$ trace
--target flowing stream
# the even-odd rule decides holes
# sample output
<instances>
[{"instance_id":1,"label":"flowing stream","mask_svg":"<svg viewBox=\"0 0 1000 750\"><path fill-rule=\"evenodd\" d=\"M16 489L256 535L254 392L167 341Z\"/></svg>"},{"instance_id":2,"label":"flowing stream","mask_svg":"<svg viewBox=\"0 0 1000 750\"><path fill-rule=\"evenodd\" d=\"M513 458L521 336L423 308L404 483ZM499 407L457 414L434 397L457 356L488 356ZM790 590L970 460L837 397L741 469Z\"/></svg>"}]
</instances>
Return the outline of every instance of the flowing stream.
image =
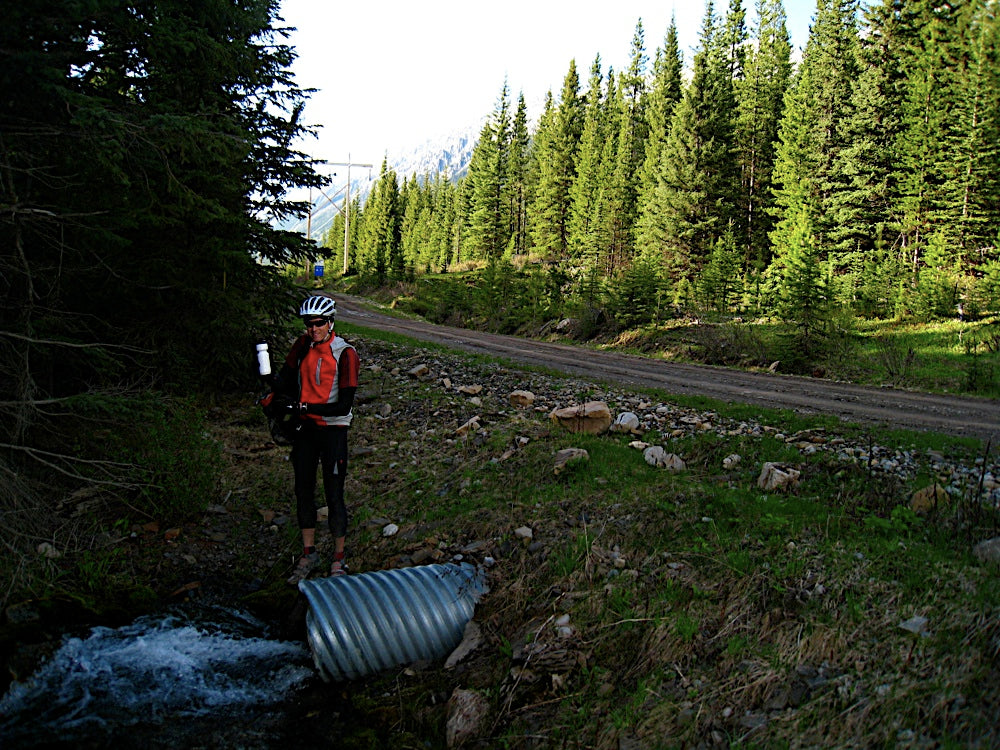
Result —
<instances>
[{"instance_id":1,"label":"flowing stream","mask_svg":"<svg viewBox=\"0 0 1000 750\"><path fill-rule=\"evenodd\" d=\"M272 639L265 624L245 612L213 607L144 617L122 628L95 627L84 637L65 637L59 650L25 681L13 683L0 701L0 748L64 747L267 747L277 738L291 699L317 676L306 644Z\"/></svg>"}]
</instances>

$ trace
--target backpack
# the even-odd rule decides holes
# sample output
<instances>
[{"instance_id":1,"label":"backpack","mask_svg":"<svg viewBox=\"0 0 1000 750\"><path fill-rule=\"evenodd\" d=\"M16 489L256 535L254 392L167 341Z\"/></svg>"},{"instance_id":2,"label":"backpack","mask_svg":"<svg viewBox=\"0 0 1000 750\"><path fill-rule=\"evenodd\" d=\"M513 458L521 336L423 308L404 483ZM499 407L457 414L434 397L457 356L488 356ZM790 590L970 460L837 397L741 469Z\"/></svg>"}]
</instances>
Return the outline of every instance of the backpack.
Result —
<instances>
[{"instance_id":1,"label":"backpack","mask_svg":"<svg viewBox=\"0 0 1000 750\"><path fill-rule=\"evenodd\" d=\"M303 422L299 416L288 411L287 407L294 400L285 395L272 390L265 394L259 401L267 421L272 440L279 446L292 446L300 434L303 427Z\"/></svg>"}]
</instances>

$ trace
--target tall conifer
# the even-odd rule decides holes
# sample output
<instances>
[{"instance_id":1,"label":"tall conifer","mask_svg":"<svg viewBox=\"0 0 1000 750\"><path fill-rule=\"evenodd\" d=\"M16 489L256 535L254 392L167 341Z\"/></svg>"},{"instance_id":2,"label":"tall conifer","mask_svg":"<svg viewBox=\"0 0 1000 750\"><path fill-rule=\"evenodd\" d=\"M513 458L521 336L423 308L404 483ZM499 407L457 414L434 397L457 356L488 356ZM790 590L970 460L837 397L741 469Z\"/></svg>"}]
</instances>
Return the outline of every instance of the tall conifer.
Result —
<instances>
[{"instance_id":1,"label":"tall conifer","mask_svg":"<svg viewBox=\"0 0 1000 750\"><path fill-rule=\"evenodd\" d=\"M666 271L676 280L685 276L690 282L702 264L720 233L728 227L733 214L738 183L733 135L735 112L729 63L725 55L713 4L710 0L706 5L699 47L695 54L693 76L674 112L669 135L660 156L655 187L643 196L637 231L637 241L642 251L662 255Z\"/></svg>"},{"instance_id":2,"label":"tall conifer","mask_svg":"<svg viewBox=\"0 0 1000 750\"><path fill-rule=\"evenodd\" d=\"M470 231L466 243L470 250L479 257L487 260L500 258L507 248L511 230L509 190L509 159L511 144L511 120L508 87L505 82L496 108L490 120L484 125L471 159L467 179L470 191L470 201L468 218Z\"/></svg>"},{"instance_id":3,"label":"tall conifer","mask_svg":"<svg viewBox=\"0 0 1000 750\"><path fill-rule=\"evenodd\" d=\"M533 242L536 249L551 258L561 259L566 257L569 240L570 189L576 176L576 154L583 128L584 106L579 94L579 78L574 59L564 79L558 104L540 121L535 143L535 163L538 169L538 179L530 220Z\"/></svg>"},{"instance_id":4,"label":"tall conifer","mask_svg":"<svg viewBox=\"0 0 1000 750\"><path fill-rule=\"evenodd\" d=\"M645 113L647 120L648 134L639 186L638 207L652 198L652 193L656 186L659 161L667 139L674 110L682 95L683 83L683 59L679 50L676 23L672 17L662 48L658 48L654 57L652 81L648 91ZM644 247L644 243L638 242L639 247Z\"/></svg>"},{"instance_id":5,"label":"tall conifer","mask_svg":"<svg viewBox=\"0 0 1000 750\"><path fill-rule=\"evenodd\" d=\"M792 73L790 41L780 0L757 0L754 45L744 61L744 77L735 84L738 110L735 133L740 173L740 183L738 225L742 227L741 236L735 239L743 262L762 270L770 260L769 234L774 224L768 212L773 200L771 189L778 129L784 106L784 98Z\"/></svg>"},{"instance_id":6,"label":"tall conifer","mask_svg":"<svg viewBox=\"0 0 1000 750\"><path fill-rule=\"evenodd\" d=\"M528 240L528 205L531 199L531 189L529 174L529 162L530 136L528 130L527 106L522 92L518 98L518 103L512 125L510 150L508 164L507 191L509 203L510 233L513 254L522 255L527 252Z\"/></svg>"},{"instance_id":7,"label":"tall conifer","mask_svg":"<svg viewBox=\"0 0 1000 750\"><path fill-rule=\"evenodd\" d=\"M597 261L598 254L597 234L595 230L596 208L601 185L603 151L606 138L606 105L601 62L599 54L592 63L585 100L584 124L577 159L577 175L570 188L569 255L571 261L593 267Z\"/></svg>"},{"instance_id":8,"label":"tall conifer","mask_svg":"<svg viewBox=\"0 0 1000 750\"><path fill-rule=\"evenodd\" d=\"M845 249L839 245L843 198L850 194L851 176L845 169L841 157L847 146L847 137L852 116L852 94L858 74L857 53L858 37L855 0L821 0L799 70L786 98L784 117L780 127L774 179L776 229L771 234L775 255L780 258L787 250L783 245L796 240L789 232L800 234L805 223L809 226L817 251L823 255Z\"/></svg>"},{"instance_id":9,"label":"tall conifer","mask_svg":"<svg viewBox=\"0 0 1000 750\"><path fill-rule=\"evenodd\" d=\"M903 41L898 22L900 0L884 0L866 11L866 33L862 35L859 56L861 70L852 97L850 118L844 124L844 146L839 155L839 170L848 181L834 203L838 226L836 238L841 260L841 274L837 281L841 301L850 301L868 314L889 314L888 305L897 279L876 269L886 270L886 247L890 242L892 175L894 168L894 145L899 135L903 68L901 54Z\"/></svg>"}]
</instances>

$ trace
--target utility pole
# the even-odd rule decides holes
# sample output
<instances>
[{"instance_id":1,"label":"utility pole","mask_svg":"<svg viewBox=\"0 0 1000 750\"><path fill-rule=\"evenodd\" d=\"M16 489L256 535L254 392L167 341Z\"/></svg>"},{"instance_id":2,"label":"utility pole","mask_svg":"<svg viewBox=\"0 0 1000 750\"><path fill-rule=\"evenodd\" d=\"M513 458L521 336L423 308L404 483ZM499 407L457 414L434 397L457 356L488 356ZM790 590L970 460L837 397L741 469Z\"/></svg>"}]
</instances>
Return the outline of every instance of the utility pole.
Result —
<instances>
[{"instance_id":1,"label":"utility pole","mask_svg":"<svg viewBox=\"0 0 1000 750\"><path fill-rule=\"evenodd\" d=\"M343 163L330 163L331 166L347 166L347 186L343 211L345 219L344 244L343 269L343 273L346 274L348 269L349 247L350 211L351 191L351 178L350 173L351 167L363 167L372 168L373 164L353 163L351 160L350 154L348 154L348 161Z\"/></svg>"}]
</instances>

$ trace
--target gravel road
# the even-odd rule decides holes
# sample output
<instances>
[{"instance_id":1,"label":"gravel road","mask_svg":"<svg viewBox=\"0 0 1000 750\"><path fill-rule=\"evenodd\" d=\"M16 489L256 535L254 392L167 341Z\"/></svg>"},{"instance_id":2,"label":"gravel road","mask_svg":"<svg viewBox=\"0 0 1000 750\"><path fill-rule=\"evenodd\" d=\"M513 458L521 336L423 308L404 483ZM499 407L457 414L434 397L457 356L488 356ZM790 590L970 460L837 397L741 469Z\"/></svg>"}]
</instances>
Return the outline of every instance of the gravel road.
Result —
<instances>
[{"instance_id":1,"label":"gravel road","mask_svg":"<svg viewBox=\"0 0 1000 750\"><path fill-rule=\"evenodd\" d=\"M626 385L656 388L676 395L703 396L729 403L741 403L792 410L798 413L832 415L845 421L993 440L1000 434L1000 400L925 393L885 387L880 388L781 374L741 371L717 367L666 362L645 357L444 326L382 314L360 299L338 294L338 318L356 325L389 331L463 351L502 358L521 364L543 367L573 375Z\"/></svg>"}]
</instances>

